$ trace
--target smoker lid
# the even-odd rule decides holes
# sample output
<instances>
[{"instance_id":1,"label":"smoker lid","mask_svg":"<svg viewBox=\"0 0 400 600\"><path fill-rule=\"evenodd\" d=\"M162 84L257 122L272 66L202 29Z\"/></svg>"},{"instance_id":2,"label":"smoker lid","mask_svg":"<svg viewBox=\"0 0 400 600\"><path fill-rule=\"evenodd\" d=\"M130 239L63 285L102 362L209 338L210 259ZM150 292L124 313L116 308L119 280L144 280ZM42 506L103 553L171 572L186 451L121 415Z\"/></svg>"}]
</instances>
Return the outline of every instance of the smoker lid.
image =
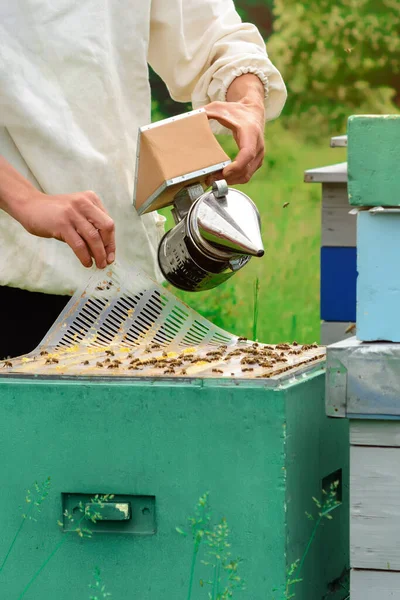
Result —
<instances>
[{"instance_id":1,"label":"smoker lid","mask_svg":"<svg viewBox=\"0 0 400 600\"><path fill-rule=\"evenodd\" d=\"M203 195L195 204L191 212L190 225L197 240L202 238L214 246L230 251L236 254L248 255L260 257L264 255L264 249L261 234L261 228L260 217L256 206L249 197L236 189L228 188L225 182L218 181L214 184L213 190Z\"/></svg>"},{"instance_id":2,"label":"smoker lid","mask_svg":"<svg viewBox=\"0 0 400 600\"><path fill-rule=\"evenodd\" d=\"M184 114L157 122L139 129L134 190L134 205L140 215L171 205L176 192L190 183L199 182L205 187L204 183L209 174L220 171L231 162L228 156L219 144L212 132L206 113L204 109L199 109Z\"/></svg>"}]
</instances>

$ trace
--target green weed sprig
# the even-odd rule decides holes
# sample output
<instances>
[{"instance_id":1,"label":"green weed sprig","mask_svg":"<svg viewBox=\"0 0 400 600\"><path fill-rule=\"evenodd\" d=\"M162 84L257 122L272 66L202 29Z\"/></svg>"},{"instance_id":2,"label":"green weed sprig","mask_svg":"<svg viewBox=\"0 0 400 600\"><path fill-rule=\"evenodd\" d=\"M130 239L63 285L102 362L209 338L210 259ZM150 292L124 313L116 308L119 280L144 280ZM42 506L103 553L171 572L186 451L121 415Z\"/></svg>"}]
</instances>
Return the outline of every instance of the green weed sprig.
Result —
<instances>
[{"instance_id":1,"label":"green weed sprig","mask_svg":"<svg viewBox=\"0 0 400 600\"><path fill-rule=\"evenodd\" d=\"M71 534L75 533L81 538L90 538L92 534L91 530L83 524L88 521L95 523L102 518L101 514L98 509L102 508L104 504L113 498L113 495L107 495L101 496L97 495L85 506L81 501L78 505L78 511L81 516L76 524L76 527L64 532L64 536L56 546L49 556L43 562L31 578L17 599L21 600L35 581L46 567L53 557L69 538ZM75 524L75 517L67 509L64 513L65 520L71 524ZM58 526L63 527L63 523L58 520Z\"/></svg>"},{"instance_id":2,"label":"green weed sprig","mask_svg":"<svg viewBox=\"0 0 400 600\"><path fill-rule=\"evenodd\" d=\"M295 594L292 590L293 586L303 581L300 576L304 563L323 519L331 520L334 517L330 514L340 503L337 498L339 481L335 481L330 486L329 491L322 490L323 497L322 502L314 497L312 499L318 511L316 517L310 513L306 512L307 519L314 521L314 526L304 551L302 557L290 565L287 573L286 582L283 600L290 600L294 598Z\"/></svg>"},{"instance_id":3,"label":"green weed sprig","mask_svg":"<svg viewBox=\"0 0 400 600\"><path fill-rule=\"evenodd\" d=\"M254 291L253 314L253 318L252 339L253 341L257 341L257 330L259 314L259 293L260 287L259 278L257 277L254 284Z\"/></svg>"},{"instance_id":4,"label":"green weed sprig","mask_svg":"<svg viewBox=\"0 0 400 600\"><path fill-rule=\"evenodd\" d=\"M26 522L29 521L36 521L35 515L40 513L42 503L44 502L48 495L50 487L50 476L43 483L39 484L36 481L33 486L32 490L27 489L25 501L27 505L27 509L25 513L22 514L22 519L8 548L0 568L0 574L1 574L8 560L16 542L23 529Z\"/></svg>"},{"instance_id":5,"label":"green weed sprig","mask_svg":"<svg viewBox=\"0 0 400 600\"><path fill-rule=\"evenodd\" d=\"M211 515L208 502L209 493L208 492L201 496L195 507L194 516L187 518L191 526L191 532L193 543L192 556L189 580L188 589L187 600L191 599L194 580L194 574L201 542L202 542L211 519ZM182 529L176 526L176 531L181 535L185 536L189 535Z\"/></svg>"},{"instance_id":6,"label":"green weed sprig","mask_svg":"<svg viewBox=\"0 0 400 600\"><path fill-rule=\"evenodd\" d=\"M211 591L209 594L209 600L226 600L233 597L234 590L238 591L244 589L244 585L242 580L238 574L238 568L240 563L240 559L233 560L231 557L229 538L229 531L227 522L224 517L219 524L214 526L212 530L206 532L205 542L208 548L207 553L209 561L202 561L204 565L211 566L213 573L213 578L205 583L211 585ZM223 590L220 589L223 582L223 578L227 581Z\"/></svg>"},{"instance_id":7,"label":"green weed sprig","mask_svg":"<svg viewBox=\"0 0 400 600\"><path fill-rule=\"evenodd\" d=\"M89 587L90 589L95 590L95 595L90 596L89 600L100 600L111 597L111 593L107 592L104 584L102 580L100 569L96 567L93 574L95 582L90 584Z\"/></svg>"},{"instance_id":8,"label":"green weed sprig","mask_svg":"<svg viewBox=\"0 0 400 600\"><path fill-rule=\"evenodd\" d=\"M235 590L243 589L243 582L238 573L239 559L233 560L230 552L229 531L226 519L222 518L221 522L211 528L211 513L209 505L209 494L205 493L199 500L195 507L194 516L188 519L191 526L193 545L187 600L191 600L193 587L195 569L201 544L204 543L207 549L205 555L206 559L201 562L212 569L212 577L206 581L200 580L201 587L210 586L211 590L207 592L209 600L227 600L232 597ZM176 529L180 535L189 536L183 529L178 527Z\"/></svg>"}]
</instances>

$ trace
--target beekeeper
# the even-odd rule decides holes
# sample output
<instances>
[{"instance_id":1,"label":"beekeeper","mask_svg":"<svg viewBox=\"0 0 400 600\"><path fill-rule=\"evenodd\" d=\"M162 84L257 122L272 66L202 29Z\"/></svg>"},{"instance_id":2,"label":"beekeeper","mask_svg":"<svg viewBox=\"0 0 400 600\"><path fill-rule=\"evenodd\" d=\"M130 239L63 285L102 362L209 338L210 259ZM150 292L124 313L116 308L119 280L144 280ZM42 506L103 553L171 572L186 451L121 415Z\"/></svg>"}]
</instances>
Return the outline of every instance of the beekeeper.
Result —
<instances>
[{"instance_id":1,"label":"beekeeper","mask_svg":"<svg viewBox=\"0 0 400 600\"><path fill-rule=\"evenodd\" d=\"M157 277L156 248L163 231L163 220L155 212L138 218L132 204L137 129L151 121L151 105L148 62L165 82L173 99L182 102L191 101L194 108L205 106L209 118L232 131L239 148L236 160L226 168L223 175L229 183L245 183L262 163L264 151L264 122L279 116L287 94L281 76L268 58L263 40L254 25L242 23L231 0L122 0L118 2L103 0L2 2L0 8L0 209L0 358L28 352L38 344L76 288L87 281L86 268L94 261L100 269L113 262L116 252L123 263L135 265L153 277Z\"/></svg>"}]
</instances>

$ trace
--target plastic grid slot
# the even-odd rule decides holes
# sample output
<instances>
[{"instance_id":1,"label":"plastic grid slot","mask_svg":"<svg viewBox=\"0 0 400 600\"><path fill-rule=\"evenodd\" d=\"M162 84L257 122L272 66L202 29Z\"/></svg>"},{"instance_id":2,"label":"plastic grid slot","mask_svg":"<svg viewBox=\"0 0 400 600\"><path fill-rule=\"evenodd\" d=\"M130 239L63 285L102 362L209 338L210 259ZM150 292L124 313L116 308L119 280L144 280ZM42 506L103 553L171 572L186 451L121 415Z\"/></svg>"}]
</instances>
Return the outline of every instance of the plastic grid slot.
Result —
<instances>
[{"instance_id":1,"label":"plastic grid slot","mask_svg":"<svg viewBox=\"0 0 400 600\"><path fill-rule=\"evenodd\" d=\"M127 270L116 264L108 270L105 280L102 271L95 271L85 289L77 291L65 309L35 352L64 349L78 346L89 347L104 347L112 345L139 347L154 343L168 348L203 347L213 347L223 344L233 344L237 338L215 326L182 303L165 289L145 275L132 269Z\"/></svg>"}]
</instances>

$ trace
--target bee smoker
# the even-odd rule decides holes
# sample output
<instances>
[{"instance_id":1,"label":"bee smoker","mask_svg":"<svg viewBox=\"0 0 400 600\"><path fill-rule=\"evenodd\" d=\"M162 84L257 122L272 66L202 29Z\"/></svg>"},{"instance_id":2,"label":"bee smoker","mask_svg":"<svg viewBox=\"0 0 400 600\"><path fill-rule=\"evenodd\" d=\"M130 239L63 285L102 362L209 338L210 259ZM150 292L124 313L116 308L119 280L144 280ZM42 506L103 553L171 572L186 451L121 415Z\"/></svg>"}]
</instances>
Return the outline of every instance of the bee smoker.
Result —
<instances>
[{"instance_id":1,"label":"bee smoker","mask_svg":"<svg viewBox=\"0 0 400 600\"><path fill-rule=\"evenodd\" d=\"M226 181L222 179L215 182L210 191L204 191L206 178L212 173L220 172L230 161L213 135L204 109L201 109L153 124L140 130L135 185L135 205L139 215L173 204L172 213L176 225L163 236L158 249L158 259L160 268L166 280L176 287L188 291L199 291L211 289L221 284L250 261L251 256L261 257L264 253L260 230L260 218L257 208L250 198L236 189L228 188Z\"/></svg>"},{"instance_id":2,"label":"bee smoker","mask_svg":"<svg viewBox=\"0 0 400 600\"><path fill-rule=\"evenodd\" d=\"M264 252L260 235L260 223L258 211L253 202L244 194L228 187L224 180L215 181L211 192L204 193L201 185L195 184L183 189L174 199L173 215L176 225L162 238L158 251L159 266L165 278L176 287L188 291L199 291L214 288L225 281L246 264L252 256L262 256Z\"/></svg>"}]
</instances>

